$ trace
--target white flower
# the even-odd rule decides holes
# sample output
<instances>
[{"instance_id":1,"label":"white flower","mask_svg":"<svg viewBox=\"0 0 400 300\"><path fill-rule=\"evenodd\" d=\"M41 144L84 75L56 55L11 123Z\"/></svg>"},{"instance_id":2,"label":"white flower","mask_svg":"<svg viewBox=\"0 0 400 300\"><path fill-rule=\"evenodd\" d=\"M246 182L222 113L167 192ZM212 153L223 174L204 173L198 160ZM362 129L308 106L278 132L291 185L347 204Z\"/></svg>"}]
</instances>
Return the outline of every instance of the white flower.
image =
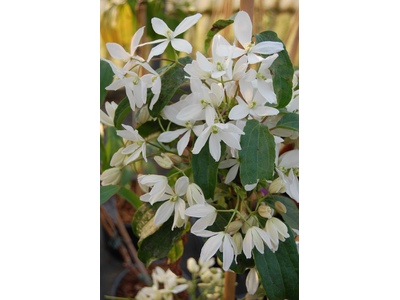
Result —
<instances>
[{"instance_id":1,"label":"white flower","mask_svg":"<svg viewBox=\"0 0 400 300\"><path fill-rule=\"evenodd\" d=\"M233 234L232 238L235 243L236 246L238 251L238 254L241 254L243 249L243 238L241 233L239 232L235 232L237 233Z\"/></svg>"},{"instance_id":2,"label":"white flower","mask_svg":"<svg viewBox=\"0 0 400 300\"><path fill-rule=\"evenodd\" d=\"M235 47L232 57L233 59L242 55L247 55L249 64L258 63L264 59L260 56L256 55L256 53L263 54L271 54L276 53L284 49L283 44L280 42L265 41L260 43L256 45L252 41L252 23L250 18L248 14L243 11L239 11L236 16L234 21L233 28L236 38L243 47L244 49L239 48ZM218 49L219 55L224 56L228 56L229 51L231 46L220 46Z\"/></svg>"},{"instance_id":3,"label":"white flower","mask_svg":"<svg viewBox=\"0 0 400 300\"><path fill-rule=\"evenodd\" d=\"M258 288L259 284L259 279L256 268L251 268L246 278L246 287L248 291L251 295L254 295Z\"/></svg>"},{"instance_id":4,"label":"white flower","mask_svg":"<svg viewBox=\"0 0 400 300\"><path fill-rule=\"evenodd\" d=\"M187 30L198 22L202 15L198 13L192 16L187 17L176 27L175 31L172 31L163 20L155 17L151 19L152 26L154 30L157 34L162 35L166 37L166 39L161 39L145 44L156 43L162 43L152 48L147 61L150 61L153 56L159 55L163 53L170 42L173 48L178 51L182 51L190 54L192 51L192 47L189 42L183 39L177 38L176 37Z\"/></svg>"},{"instance_id":5,"label":"white flower","mask_svg":"<svg viewBox=\"0 0 400 300\"><path fill-rule=\"evenodd\" d=\"M141 78L146 85L147 88L151 88L152 94L153 92L153 97L150 102L149 108L152 110L154 106L154 104L158 101L161 91L161 78L159 74L148 64L143 62L143 66L152 74L147 74L143 76Z\"/></svg>"},{"instance_id":6,"label":"white flower","mask_svg":"<svg viewBox=\"0 0 400 300\"><path fill-rule=\"evenodd\" d=\"M232 120L238 120L247 117L249 114L257 118L269 115L270 116L279 114L279 110L272 107L265 106L266 100L258 90L255 94L251 82L240 81L239 83L241 92L245 99L245 101L239 96L235 97L239 104L233 107L229 114L229 118Z\"/></svg>"},{"instance_id":7,"label":"white flower","mask_svg":"<svg viewBox=\"0 0 400 300\"><path fill-rule=\"evenodd\" d=\"M125 162L125 166L126 165L135 160L139 157L140 153L142 153L143 158L147 163L146 150L146 143L142 137L139 134L137 130L135 130L130 126L122 124L122 126L126 129L124 130L117 130L117 135L118 135L132 142L134 142L121 151L121 153L126 155L132 153Z\"/></svg>"},{"instance_id":8,"label":"white flower","mask_svg":"<svg viewBox=\"0 0 400 300\"><path fill-rule=\"evenodd\" d=\"M264 252L264 242L269 248L273 248L271 243L270 238L267 233L267 232L255 226L251 226L247 231L245 237L243 241L243 251L245 255L248 259L252 257L252 250L255 246L260 253L263 254Z\"/></svg>"},{"instance_id":9,"label":"white flower","mask_svg":"<svg viewBox=\"0 0 400 300\"><path fill-rule=\"evenodd\" d=\"M144 26L137 30L137 31L132 38L131 43L131 51L130 53L126 52L122 46L116 43L107 43L106 46L110 54L113 58L122 60L126 62L127 62L123 68L125 70L130 70L137 61L139 61L143 62L145 60L139 56L135 56L135 52L139 45L139 42L144 32Z\"/></svg>"},{"instance_id":10,"label":"white flower","mask_svg":"<svg viewBox=\"0 0 400 300\"><path fill-rule=\"evenodd\" d=\"M277 103L277 98L273 88L272 81L272 77L269 70L272 64L278 56L278 54L275 54L270 56L263 60L260 67L260 68L257 74L253 69L250 70L254 71L256 83L258 90L261 94L269 103L273 103L273 104Z\"/></svg>"},{"instance_id":11,"label":"white flower","mask_svg":"<svg viewBox=\"0 0 400 300\"><path fill-rule=\"evenodd\" d=\"M160 201L165 200L169 198L169 200L163 203L158 209L155 215L154 222L155 226L165 223L169 219L173 212L175 212L173 225L172 226L172 230L179 225L183 225L183 221L178 223L179 219L185 220L185 203L181 196L185 195L189 182L188 177L184 176L178 179L175 184L175 192L167 184L166 188L165 193L159 200Z\"/></svg>"},{"instance_id":12,"label":"white flower","mask_svg":"<svg viewBox=\"0 0 400 300\"><path fill-rule=\"evenodd\" d=\"M272 245L271 250L274 252L278 250L279 242L279 240L284 241L286 240L284 239L289 237L287 226L281 221L278 218L272 217L266 221L265 229L270 239Z\"/></svg>"},{"instance_id":13,"label":"white flower","mask_svg":"<svg viewBox=\"0 0 400 300\"><path fill-rule=\"evenodd\" d=\"M190 207L185 210L185 213L187 216L199 218L191 228L191 233L196 234L202 231L209 226L210 226L214 223L217 216L217 214L216 210L213 206L206 203L202 204L197 204Z\"/></svg>"},{"instance_id":14,"label":"white flower","mask_svg":"<svg viewBox=\"0 0 400 300\"><path fill-rule=\"evenodd\" d=\"M238 135L243 135L244 132L234 125L229 123L225 124L219 123L207 123L208 127L201 133L199 137L196 141L194 147L192 151L193 154L198 154L201 150L207 141L210 136L209 149L211 154L215 161L219 161L221 154L221 146L220 144L221 140L230 147L236 149L241 150L241 148Z\"/></svg>"},{"instance_id":15,"label":"white flower","mask_svg":"<svg viewBox=\"0 0 400 300\"><path fill-rule=\"evenodd\" d=\"M235 244L232 238L228 233L222 232L212 232L204 230L204 231L196 233L196 235L204 237L210 237L205 243L201 249L200 258L200 262L205 262L209 260L213 256L214 256L218 249L223 253L223 270L228 271L230 266L232 263L234 256L237 257L237 249Z\"/></svg>"},{"instance_id":16,"label":"white flower","mask_svg":"<svg viewBox=\"0 0 400 300\"><path fill-rule=\"evenodd\" d=\"M187 189L186 196L186 198L190 206L192 206L196 204L206 204L206 203L202 189L196 184L194 183L190 183Z\"/></svg>"},{"instance_id":17,"label":"white flower","mask_svg":"<svg viewBox=\"0 0 400 300\"><path fill-rule=\"evenodd\" d=\"M113 185L117 184L120 180L122 176L121 168L119 167L113 167L115 168L111 168L104 171L101 176L100 179L102 182L101 184L102 186Z\"/></svg>"},{"instance_id":18,"label":"white flower","mask_svg":"<svg viewBox=\"0 0 400 300\"><path fill-rule=\"evenodd\" d=\"M152 206L155 202L161 201L166 199L159 200L163 196L168 185L168 181L167 177L160 175L143 175L138 177L138 181L143 190L147 193L141 196L140 195L140 200L145 202L149 202ZM147 192L148 190L144 187L148 187L152 188L150 192Z\"/></svg>"},{"instance_id":19,"label":"white flower","mask_svg":"<svg viewBox=\"0 0 400 300\"><path fill-rule=\"evenodd\" d=\"M110 166L116 166L121 165L126 157L126 155L124 154L122 154L122 152L124 149L124 147L121 147L113 156L110 162Z\"/></svg>"},{"instance_id":20,"label":"white flower","mask_svg":"<svg viewBox=\"0 0 400 300\"><path fill-rule=\"evenodd\" d=\"M200 268L200 267L197 263L195 259L192 257L190 257L187 261L187 268L191 273L195 273L199 272Z\"/></svg>"},{"instance_id":21,"label":"white flower","mask_svg":"<svg viewBox=\"0 0 400 300\"><path fill-rule=\"evenodd\" d=\"M244 186L246 187L244 187L246 191L252 191L257 185L259 181L259 179L257 179L257 182L253 184L248 184Z\"/></svg>"},{"instance_id":22,"label":"white flower","mask_svg":"<svg viewBox=\"0 0 400 300\"><path fill-rule=\"evenodd\" d=\"M155 156L154 159L159 166L166 169L170 169L174 165L170 158L165 154L163 153L161 153L161 156Z\"/></svg>"},{"instance_id":23,"label":"white flower","mask_svg":"<svg viewBox=\"0 0 400 300\"><path fill-rule=\"evenodd\" d=\"M104 124L110 127L114 127L114 122L115 110L116 110L118 106L114 101L110 103L108 102L105 103L105 107L107 112L107 114L100 110L100 121Z\"/></svg>"},{"instance_id":24,"label":"white flower","mask_svg":"<svg viewBox=\"0 0 400 300\"><path fill-rule=\"evenodd\" d=\"M293 170L294 169L290 169L289 176L287 176L282 172L278 169L276 169L276 170L278 174L283 180L285 184L286 189L286 193L293 199L299 202L299 182L298 177L294 175Z\"/></svg>"},{"instance_id":25,"label":"white flower","mask_svg":"<svg viewBox=\"0 0 400 300\"><path fill-rule=\"evenodd\" d=\"M225 179L224 183L227 184L228 184L234 180L238 172L240 165L240 163L237 157L238 157L238 151L236 150L234 150L235 154L232 158L221 161L218 168L223 169L230 168L230 169Z\"/></svg>"}]
</instances>

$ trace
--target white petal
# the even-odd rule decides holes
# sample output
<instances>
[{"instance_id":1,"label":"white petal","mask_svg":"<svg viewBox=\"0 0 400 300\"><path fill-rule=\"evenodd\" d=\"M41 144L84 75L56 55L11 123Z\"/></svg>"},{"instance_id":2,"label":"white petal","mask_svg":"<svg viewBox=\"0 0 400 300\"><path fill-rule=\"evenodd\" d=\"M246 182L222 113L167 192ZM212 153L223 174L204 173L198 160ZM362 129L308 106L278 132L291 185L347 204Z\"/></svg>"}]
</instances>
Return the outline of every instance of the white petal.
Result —
<instances>
[{"instance_id":1,"label":"white petal","mask_svg":"<svg viewBox=\"0 0 400 300\"><path fill-rule=\"evenodd\" d=\"M262 57L257 55L252 52L251 52L249 53L248 54L248 63L250 64L259 63L263 59ZM253 50L254 52L254 49Z\"/></svg>"},{"instance_id":2,"label":"white petal","mask_svg":"<svg viewBox=\"0 0 400 300\"><path fill-rule=\"evenodd\" d=\"M202 70L209 72L213 71L214 70L214 66L204 55L199 52L197 52L196 55L196 59L200 66Z\"/></svg>"},{"instance_id":3,"label":"white petal","mask_svg":"<svg viewBox=\"0 0 400 300\"><path fill-rule=\"evenodd\" d=\"M188 284L184 284L176 286L171 290L172 293L177 294L185 290L189 287Z\"/></svg>"},{"instance_id":4,"label":"white petal","mask_svg":"<svg viewBox=\"0 0 400 300\"><path fill-rule=\"evenodd\" d=\"M220 140L219 134L211 134L211 136L209 142L209 149L211 156L216 160L214 161L219 161L219 160L221 156L221 147L220 143L221 139Z\"/></svg>"},{"instance_id":5,"label":"white petal","mask_svg":"<svg viewBox=\"0 0 400 300\"><path fill-rule=\"evenodd\" d=\"M169 42L167 39L160 44L152 48L151 50L148 58L147 61L149 61L155 56L162 54L165 50L169 43Z\"/></svg>"},{"instance_id":6,"label":"white petal","mask_svg":"<svg viewBox=\"0 0 400 300\"><path fill-rule=\"evenodd\" d=\"M256 53L265 54L273 54L282 51L284 48L282 43L280 42L269 41L265 41L256 45L252 50L252 52Z\"/></svg>"},{"instance_id":7,"label":"white petal","mask_svg":"<svg viewBox=\"0 0 400 300\"><path fill-rule=\"evenodd\" d=\"M239 166L240 164L238 163L232 167L229 171L224 182L225 184L229 184L231 182L235 179L238 172Z\"/></svg>"},{"instance_id":8,"label":"white petal","mask_svg":"<svg viewBox=\"0 0 400 300\"><path fill-rule=\"evenodd\" d=\"M254 246L253 239L251 232L251 230L248 230L246 233L245 237L243 241L243 252L248 260L249 259L252 257L252 250Z\"/></svg>"},{"instance_id":9,"label":"white petal","mask_svg":"<svg viewBox=\"0 0 400 300\"><path fill-rule=\"evenodd\" d=\"M196 204L186 209L185 213L187 216L196 217L204 217L211 214L215 213L215 209L213 206L206 204L207 205L200 204Z\"/></svg>"},{"instance_id":10,"label":"white petal","mask_svg":"<svg viewBox=\"0 0 400 300\"><path fill-rule=\"evenodd\" d=\"M253 115L260 116L270 116L279 114L279 110L272 107L265 106L261 106L259 105L250 110L253 114Z\"/></svg>"},{"instance_id":11,"label":"white petal","mask_svg":"<svg viewBox=\"0 0 400 300\"><path fill-rule=\"evenodd\" d=\"M126 52L122 46L116 43L107 43L106 46L110 54L113 58L118 59L126 60L130 59L130 54Z\"/></svg>"},{"instance_id":12,"label":"white petal","mask_svg":"<svg viewBox=\"0 0 400 300\"><path fill-rule=\"evenodd\" d=\"M288 229L286 225L280 220L277 218L274 217L270 219L274 224L277 230L280 234L286 238L289 238Z\"/></svg>"},{"instance_id":13,"label":"white petal","mask_svg":"<svg viewBox=\"0 0 400 300\"><path fill-rule=\"evenodd\" d=\"M143 149L139 148L138 149L134 151L132 155L130 156L129 157L125 162L124 164L126 165L135 160L139 157L141 152L143 151L141 150Z\"/></svg>"},{"instance_id":14,"label":"white petal","mask_svg":"<svg viewBox=\"0 0 400 300\"><path fill-rule=\"evenodd\" d=\"M188 177L184 176L178 179L175 184L175 191L177 195L181 196L185 194L188 186L189 185L189 181Z\"/></svg>"},{"instance_id":15,"label":"white petal","mask_svg":"<svg viewBox=\"0 0 400 300\"><path fill-rule=\"evenodd\" d=\"M223 244L223 269L224 271L228 271L232 263L234 255L234 251L229 241L230 236L229 234L225 234L225 238Z\"/></svg>"},{"instance_id":16,"label":"white petal","mask_svg":"<svg viewBox=\"0 0 400 300\"><path fill-rule=\"evenodd\" d=\"M270 218L266 223L266 230L271 239L272 242L277 245L279 244L278 236L278 232L277 229L274 224L271 220Z\"/></svg>"},{"instance_id":17,"label":"white petal","mask_svg":"<svg viewBox=\"0 0 400 300\"><path fill-rule=\"evenodd\" d=\"M160 35L166 36L166 33L168 30L172 32L172 31L163 20L159 19L160 18L153 17L151 20L152 26L155 32Z\"/></svg>"},{"instance_id":18,"label":"white petal","mask_svg":"<svg viewBox=\"0 0 400 300\"><path fill-rule=\"evenodd\" d=\"M191 232L194 234L201 231L205 229L209 226L213 224L215 220L217 215L216 213L211 213L213 214L210 214L197 220L191 228Z\"/></svg>"},{"instance_id":19,"label":"white petal","mask_svg":"<svg viewBox=\"0 0 400 300\"><path fill-rule=\"evenodd\" d=\"M251 20L249 16L246 12L242 11L239 11L236 16L234 21L233 28L235 35L235 36L240 43L244 46L247 44L251 42L252 32L252 24Z\"/></svg>"},{"instance_id":20,"label":"white petal","mask_svg":"<svg viewBox=\"0 0 400 300\"><path fill-rule=\"evenodd\" d=\"M104 89L109 90L114 90L114 91L119 89L125 86L132 81L132 78L122 78L124 79L120 79L116 80Z\"/></svg>"},{"instance_id":21,"label":"white petal","mask_svg":"<svg viewBox=\"0 0 400 300\"><path fill-rule=\"evenodd\" d=\"M270 103L276 103L277 101L276 95L272 87L266 81L261 79L257 79L257 82L258 90L265 99Z\"/></svg>"},{"instance_id":22,"label":"white petal","mask_svg":"<svg viewBox=\"0 0 400 300\"><path fill-rule=\"evenodd\" d=\"M177 148L179 156L180 156L184 153L183 152L187 146L189 142L191 134L191 132L189 129L179 141L177 145Z\"/></svg>"},{"instance_id":23,"label":"white petal","mask_svg":"<svg viewBox=\"0 0 400 300\"><path fill-rule=\"evenodd\" d=\"M132 144L128 146L121 151L122 154L127 155L125 154L130 154L137 150L140 146L136 143L135 143L133 144Z\"/></svg>"},{"instance_id":24,"label":"white petal","mask_svg":"<svg viewBox=\"0 0 400 300\"><path fill-rule=\"evenodd\" d=\"M194 104L186 107L181 110L176 117L179 120L185 121L190 120L196 119L196 117L200 114L203 109L203 106L200 104Z\"/></svg>"},{"instance_id":25,"label":"white petal","mask_svg":"<svg viewBox=\"0 0 400 300\"><path fill-rule=\"evenodd\" d=\"M192 150L193 155L194 154L198 154L204 146L207 141L209 136L210 136L211 132L211 130L210 132L211 127L209 127L203 131L201 135L198 137Z\"/></svg>"},{"instance_id":26,"label":"white petal","mask_svg":"<svg viewBox=\"0 0 400 300\"><path fill-rule=\"evenodd\" d=\"M186 31L191 27L197 23L202 16L200 13L197 13L197 14L187 17L176 27L174 33L174 37L175 37L182 33Z\"/></svg>"},{"instance_id":27,"label":"white petal","mask_svg":"<svg viewBox=\"0 0 400 300\"><path fill-rule=\"evenodd\" d=\"M201 250L200 259L201 262L204 263L210 259L217 251L221 245L222 243L222 237L223 239L225 233L221 232L216 235L208 239L203 246Z\"/></svg>"},{"instance_id":28,"label":"white petal","mask_svg":"<svg viewBox=\"0 0 400 300\"><path fill-rule=\"evenodd\" d=\"M287 168L287 169L292 168L298 168L299 166L299 150L297 149L289 151L288 151L283 154L279 157L278 164L279 166L283 166Z\"/></svg>"},{"instance_id":29,"label":"white petal","mask_svg":"<svg viewBox=\"0 0 400 300\"><path fill-rule=\"evenodd\" d=\"M235 138L234 135L227 132L221 131L219 131L217 135L230 147L236 149L241 150L241 147L238 139Z\"/></svg>"},{"instance_id":30,"label":"white petal","mask_svg":"<svg viewBox=\"0 0 400 300\"><path fill-rule=\"evenodd\" d=\"M155 215L154 219L154 223L156 226L164 223L169 219L172 214L174 207L175 206L173 202L169 201L167 201L161 205L158 209Z\"/></svg>"},{"instance_id":31,"label":"white petal","mask_svg":"<svg viewBox=\"0 0 400 300\"><path fill-rule=\"evenodd\" d=\"M258 251L262 254L264 253L264 245L263 241L258 233L255 228L257 227L252 227L251 230L250 229L253 239L254 243Z\"/></svg>"},{"instance_id":32,"label":"white petal","mask_svg":"<svg viewBox=\"0 0 400 300\"><path fill-rule=\"evenodd\" d=\"M251 82L247 82L247 81L242 80L240 81L239 82L240 90L244 98L244 99L248 104L251 100L252 102L253 94L253 86Z\"/></svg>"},{"instance_id":33,"label":"white petal","mask_svg":"<svg viewBox=\"0 0 400 300\"><path fill-rule=\"evenodd\" d=\"M202 132L204 129L205 124L201 124L203 125L197 125L192 128L194 129L192 129L196 136L199 136Z\"/></svg>"},{"instance_id":34,"label":"white petal","mask_svg":"<svg viewBox=\"0 0 400 300\"><path fill-rule=\"evenodd\" d=\"M249 294L254 295L258 288L259 282L259 280L256 269L254 268L252 268L248 274L246 278L246 287L248 291Z\"/></svg>"},{"instance_id":35,"label":"white petal","mask_svg":"<svg viewBox=\"0 0 400 300\"><path fill-rule=\"evenodd\" d=\"M232 120L238 120L244 118L249 115L250 110L248 106L246 105L235 105L231 110L228 117Z\"/></svg>"},{"instance_id":36,"label":"white petal","mask_svg":"<svg viewBox=\"0 0 400 300\"><path fill-rule=\"evenodd\" d=\"M264 59L260 68L260 69L262 68L266 68L266 69L270 68L273 62L278 58L279 54L276 53L276 54L271 55Z\"/></svg>"},{"instance_id":37,"label":"white petal","mask_svg":"<svg viewBox=\"0 0 400 300\"><path fill-rule=\"evenodd\" d=\"M183 39L179 39L175 38L171 41L172 46L175 50L185 52L189 54L192 52L192 48L191 44L187 41Z\"/></svg>"},{"instance_id":38,"label":"white petal","mask_svg":"<svg viewBox=\"0 0 400 300\"><path fill-rule=\"evenodd\" d=\"M256 227L254 227L254 228L261 238L267 245L271 250L272 248L272 246L270 241L270 237L268 236L267 232L266 232L260 228Z\"/></svg>"},{"instance_id":39,"label":"white petal","mask_svg":"<svg viewBox=\"0 0 400 300\"><path fill-rule=\"evenodd\" d=\"M195 235L202 237L209 237L214 236L220 234L219 232L212 232L207 230L203 230L203 231L196 232Z\"/></svg>"},{"instance_id":40,"label":"white petal","mask_svg":"<svg viewBox=\"0 0 400 300\"><path fill-rule=\"evenodd\" d=\"M185 129L180 129L173 131L168 131L161 133L157 140L160 142L162 142L167 143L172 141L179 137L179 136L184 133L189 129L183 128Z\"/></svg>"},{"instance_id":41,"label":"white petal","mask_svg":"<svg viewBox=\"0 0 400 300\"><path fill-rule=\"evenodd\" d=\"M238 163L239 162L235 159L226 159L228 160L221 161L218 168L222 169L229 168Z\"/></svg>"},{"instance_id":42,"label":"white petal","mask_svg":"<svg viewBox=\"0 0 400 300\"><path fill-rule=\"evenodd\" d=\"M131 43L131 55L134 55L134 53L139 43L141 38L143 35L145 26L139 28L136 32L132 38Z\"/></svg>"},{"instance_id":43,"label":"white petal","mask_svg":"<svg viewBox=\"0 0 400 300\"><path fill-rule=\"evenodd\" d=\"M210 126L212 126L214 123L215 118L217 115L216 111L215 110L212 106L208 105L207 105L205 109L205 111L206 123Z\"/></svg>"}]
</instances>

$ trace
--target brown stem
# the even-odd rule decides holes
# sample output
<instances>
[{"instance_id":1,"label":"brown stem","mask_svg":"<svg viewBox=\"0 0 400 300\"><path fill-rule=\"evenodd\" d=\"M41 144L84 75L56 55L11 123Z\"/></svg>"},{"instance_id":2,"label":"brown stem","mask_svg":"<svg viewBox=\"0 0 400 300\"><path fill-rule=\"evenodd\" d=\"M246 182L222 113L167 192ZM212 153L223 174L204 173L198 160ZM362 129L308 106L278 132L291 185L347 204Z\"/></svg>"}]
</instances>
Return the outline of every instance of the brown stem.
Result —
<instances>
[{"instance_id":1,"label":"brown stem","mask_svg":"<svg viewBox=\"0 0 400 300\"><path fill-rule=\"evenodd\" d=\"M241 0L240 3L240 10L244 11L248 13L253 24L254 3L254 0Z\"/></svg>"},{"instance_id":2,"label":"brown stem","mask_svg":"<svg viewBox=\"0 0 400 300\"><path fill-rule=\"evenodd\" d=\"M223 299L226 300L234 300L236 296L235 295L236 274L235 272L227 271L225 271L224 286L224 295Z\"/></svg>"}]
</instances>

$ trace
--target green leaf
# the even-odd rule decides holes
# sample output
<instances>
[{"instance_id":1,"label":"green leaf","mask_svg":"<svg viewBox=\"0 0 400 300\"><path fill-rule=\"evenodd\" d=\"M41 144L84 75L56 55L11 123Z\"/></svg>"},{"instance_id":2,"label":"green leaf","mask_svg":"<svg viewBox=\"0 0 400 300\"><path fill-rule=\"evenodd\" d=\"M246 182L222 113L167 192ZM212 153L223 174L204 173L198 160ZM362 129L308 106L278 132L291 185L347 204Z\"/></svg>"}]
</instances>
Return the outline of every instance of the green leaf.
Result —
<instances>
[{"instance_id":1,"label":"green leaf","mask_svg":"<svg viewBox=\"0 0 400 300\"><path fill-rule=\"evenodd\" d=\"M100 136L100 158L102 165L102 170L103 172L103 168L105 164L106 164L108 160L107 159L107 154L106 150L104 146L104 142L102 136Z\"/></svg>"},{"instance_id":2,"label":"green leaf","mask_svg":"<svg viewBox=\"0 0 400 300\"><path fill-rule=\"evenodd\" d=\"M253 119L247 121L244 129L245 135L242 135L240 143L242 150L239 150L240 172L240 176L242 185L253 184L257 182L257 179L262 180L273 180L274 165L275 157L275 141L273 136L269 131L268 127L263 125L257 120Z\"/></svg>"},{"instance_id":3,"label":"green leaf","mask_svg":"<svg viewBox=\"0 0 400 300\"><path fill-rule=\"evenodd\" d=\"M112 83L114 74L111 67L110 66L107 62L100 60L100 105L101 107L106 97L107 91L105 88Z\"/></svg>"},{"instance_id":4,"label":"green leaf","mask_svg":"<svg viewBox=\"0 0 400 300\"><path fill-rule=\"evenodd\" d=\"M102 204L106 202L112 196L118 192L121 186L115 185L109 185L107 186L100 186L100 204Z\"/></svg>"},{"instance_id":5,"label":"green leaf","mask_svg":"<svg viewBox=\"0 0 400 300\"><path fill-rule=\"evenodd\" d=\"M173 67L171 67L173 63L172 63L156 70L158 74L162 74L166 69L170 68L163 76L161 79L161 83L162 85L160 95L152 110L151 111L149 107L149 112L152 117L157 117L165 106L166 106L177 90L183 83L189 82L189 79L184 77L189 75L184 71L183 67L177 64ZM184 65L191 63L193 59L189 56L177 59L179 62ZM147 102L149 106L153 95L153 94L149 88L147 96Z\"/></svg>"},{"instance_id":6,"label":"green leaf","mask_svg":"<svg viewBox=\"0 0 400 300\"><path fill-rule=\"evenodd\" d=\"M286 209L286 213L281 215L285 222L289 224L292 228L299 229L299 210L296 205L294 201L290 198L282 196L275 196L274 194L274 199L281 202L285 205Z\"/></svg>"},{"instance_id":7,"label":"green leaf","mask_svg":"<svg viewBox=\"0 0 400 300\"><path fill-rule=\"evenodd\" d=\"M148 121L137 127L137 129L140 135L144 138L145 138L153 134L164 132L163 131L161 127L157 119L156 121ZM165 130L167 129L168 125L170 122L167 120L161 120L161 123ZM169 131L177 130L179 126L173 123L171 123Z\"/></svg>"},{"instance_id":8,"label":"green leaf","mask_svg":"<svg viewBox=\"0 0 400 300\"><path fill-rule=\"evenodd\" d=\"M148 203L143 203L140 207L135 213L134 217L132 219L131 223L132 229L134 233L137 237L140 237L142 230L154 217L157 203L153 206L152 206Z\"/></svg>"},{"instance_id":9,"label":"green leaf","mask_svg":"<svg viewBox=\"0 0 400 300\"><path fill-rule=\"evenodd\" d=\"M217 175L218 171L219 161L215 161L211 155L209 149L209 140L206 143L198 154L193 154L192 159L192 166L194 182L199 185L203 192L206 199L214 199L214 194L217 182ZM221 146L221 153L225 153L226 145L222 141Z\"/></svg>"},{"instance_id":10,"label":"green leaf","mask_svg":"<svg viewBox=\"0 0 400 300\"><path fill-rule=\"evenodd\" d=\"M287 113L279 120L276 126L276 128L281 128L288 129L292 130L299 131L299 115L295 113Z\"/></svg>"},{"instance_id":11,"label":"green leaf","mask_svg":"<svg viewBox=\"0 0 400 300\"><path fill-rule=\"evenodd\" d=\"M280 241L278 250L274 253L267 247L264 247L264 254L261 254L255 247L253 250L253 254L256 266L261 278L262 284L269 300L285 300L283 299L294 300L299 299L299 257L293 233L288 224L286 224L288 227L288 232L290 237L285 240L285 242Z\"/></svg>"},{"instance_id":12,"label":"green leaf","mask_svg":"<svg viewBox=\"0 0 400 300\"><path fill-rule=\"evenodd\" d=\"M235 22L234 21L234 20L237 13L236 13L229 18L225 20L223 19L221 19L214 23L211 28L207 33L206 39L204 45L205 52L207 53L210 47L213 37L220 31Z\"/></svg>"},{"instance_id":13,"label":"green leaf","mask_svg":"<svg viewBox=\"0 0 400 300\"><path fill-rule=\"evenodd\" d=\"M173 247L174 243L180 238L186 227L176 228L173 231L171 230L173 223L174 216L171 216L168 221L163 224L157 228L155 232L145 237L141 236L139 243L138 258L144 263L148 266L155 260L166 257ZM152 222L153 220L149 221Z\"/></svg>"},{"instance_id":14,"label":"green leaf","mask_svg":"<svg viewBox=\"0 0 400 300\"><path fill-rule=\"evenodd\" d=\"M125 199L137 209L142 206L142 203L137 195L132 191L131 190L124 187L120 187L122 188L118 191L118 195L119 195Z\"/></svg>"},{"instance_id":15,"label":"green leaf","mask_svg":"<svg viewBox=\"0 0 400 300\"><path fill-rule=\"evenodd\" d=\"M247 259L245 255L242 253L237 256L237 264L234 260L229 268L237 274L241 274L245 272L246 268L252 268L255 264L253 259ZM215 232L224 231L225 227L228 223L232 215L230 212L219 212L215 221L214 224L205 229ZM220 260L223 261L223 253L217 250L217 255ZM224 210L223 206L216 205L215 208L219 210Z\"/></svg>"},{"instance_id":16,"label":"green leaf","mask_svg":"<svg viewBox=\"0 0 400 300\"><path fill-rule=\"evenodd\" d=\"M278 104L276 108L283 108L287 106L290 102L292 97L292 82L294 71L294 69L288 53L284 45L284 50L280 51L277 59L273 63L270 69L273 73L273 85L274 91L277 97ZM265 31L255 35L257 43L265 41L273 41L282 42L278 37L276 33L272 31ZM265 54L261 56L266 57Z\"/></svg>"},{"instance_id":17,"label":"green leaf","mask_svg":"<svg viewBox=\"0 0 400 300\"><path fill-rule=\"evenodd\" d=\"M173 246L167 256L168 258L168 264L172 264L176 262L183 254L184 248L182 239L179 239L175 241Z\"/></svg>"},{"instance_id":18,"label":"green leaf","mask_svg":"<svg viewBox=\"0 0 400 300\"><path fill-rule=\"evenodd\" d=\"M126 116L132 111L131 107L130 106L129 100L126 96L119 104L115 112L114 120L114 124L115 128L119 130L123 130L124 129L121 125Z\"/></svg>"},{"instance_id":19,"label":"green leaf","mask_svg":"<svg viewBox=\"0 0 400 300\"><path fill-rule=\"evenodd\" d=\"M110 168L109 164L111 160L113 155L119 150L119 148L123 146L123 141L122 137L118 136L115 128L107 126L106 131L106 145L105 147L107 155L107 160L104 166L103 165L103 170Z\"/></svg>"}]
</instances>

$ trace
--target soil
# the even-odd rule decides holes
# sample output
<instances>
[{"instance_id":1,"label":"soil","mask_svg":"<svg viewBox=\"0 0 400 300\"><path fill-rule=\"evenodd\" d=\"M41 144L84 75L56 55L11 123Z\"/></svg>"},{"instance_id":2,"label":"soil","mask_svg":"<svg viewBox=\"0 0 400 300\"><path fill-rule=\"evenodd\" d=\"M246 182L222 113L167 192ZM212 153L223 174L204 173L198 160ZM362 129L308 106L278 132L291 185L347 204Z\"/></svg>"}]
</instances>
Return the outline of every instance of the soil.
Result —
<instances>
[{"instance_id":1,"label":"soil","mask_svg":"<svg viewBox=\"0 0 400 300\"><path fill-rule=\"evenodd\" d=\"M144 282L137 278L134 273L130 272L131 273L127 273L120 283L117 289L116 297L127 297L134 298L136 295L143 287L148 286ZM165 264L151 264L147 270L149 275L150 275L157 265L166 271L169 267ZM183 291L177 295L180 300L189 300L189 295L187 291Z\"/></svg>"}]
</instances>

